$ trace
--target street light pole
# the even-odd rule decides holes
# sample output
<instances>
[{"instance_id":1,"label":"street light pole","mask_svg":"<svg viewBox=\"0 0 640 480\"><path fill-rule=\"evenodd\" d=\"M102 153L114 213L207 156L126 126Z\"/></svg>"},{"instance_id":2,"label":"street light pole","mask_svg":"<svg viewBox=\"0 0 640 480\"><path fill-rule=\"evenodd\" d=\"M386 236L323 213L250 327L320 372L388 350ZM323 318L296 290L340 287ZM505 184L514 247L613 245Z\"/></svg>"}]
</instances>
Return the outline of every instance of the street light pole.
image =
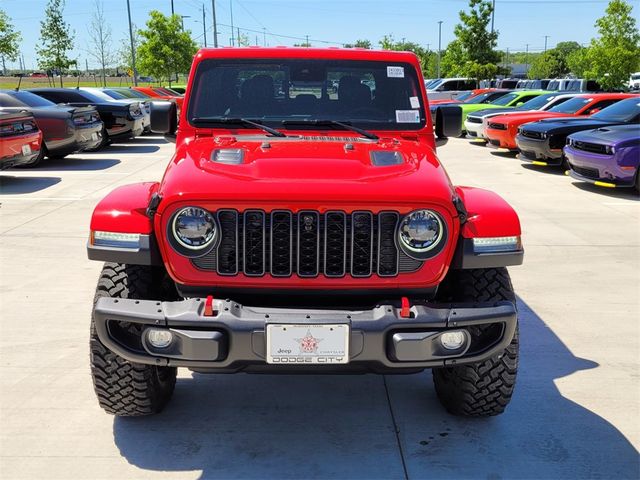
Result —
<instances>
[{"instance_id":1,"label":"street light pole","mask_svg":"<svg viewBox=\"0 0 640 480\"><path fill-rule=\"evenodd\" d=\"M546 53L547 49L547 42L548 38L550 38L549 34L544 36L545 40L544 53Z\"/></svg>"},{"instance_id":2,"label":"street light pole","mask_svg":"<svg viewBox=\"0 0 640 480\"><path fill-rule=\"evenodd\" d=\"M174 2L175 1L171 0L171 13L173 16L175 12L174 11Z\"/></svg>"},{"instance_id":3,"label":"street light pole","mask_svg":"<svg viewBox=\"0 0 640 480\"><path fill-rule=\"evenodd\" d=\"M231 43L233 47L234 45L234 31L233 12L233 0L229 0L230 8L230 13L231 33Z\"/></svg>"},{"instance_id":4,"label":"street light pole","mask_svg":"<svg viewBox=\"0 0 640 480\"><path fill-rule=\"evenodd\" d=\"M205 8L203 2L202 7L202 17L203 29L204 43L204 47L207 48L206 28Z\"/></svg>"},{"instance_id":5,"label":"street light pole","mask_svg":"<svg viewBox=\"0 0 640 480\"><path fill-rule=\"evenodd\" d=\"M439 27L439 35L438 46L437 67L436 78L440 78L440 71L441 51L441 35L442 25L443 21L438 21Z\"/></svg>"},{"instance_id":6,"label":"street light pole","mask_svg":"<svg viewBox=\"0 0 640 480\"><path fill-rule=\"evenodd\" d=\"M130 0L127 0L127 6L129 26L130 39L131 51L132 60L133 78L134 86L138 86L137 80L138 76L136 66L135 50L134 43L133 29L131 19L130 4Z\"/></svg>"},{"instance_id":7,"label":"street light pole","mask_svg":"<svg viewBox=\"0 0 640 480\"><path fill-rule=\"evenodd\" d=\"M491 25L491 32L493 35L494 31L494 24L495 6L495 0L493 0L492 2L492 6Z\"/></svg>"},{"instance_id":8,"label":"street light pole","mask_svg":"<svg viewBox=\"0 0 640 480\"><path fill-rule=\"evenodd\" d=\"M266 34L266 27L263 27L263 46L267 47Z\"/></svg>"},{"instance_id":9,"label":"street light pole","mask_svg":"<svg viewBox=\"0 0 640 480\"><path fill-rule=\"evenodd\" d=\"M217 22L216 17L215 0L212 0L212 5L213 25L214 44L214 48L218 48L218 41Z\"/></svg>"},{"instance_id":10,"label":"street light pole","mask_svg":"<svg viewBox=\"0 0 640 480\"><path fill-rule=\"evenodd\" d=\"M529 61L528 63L529 57L529 44L526 44L526 45L525 64L527 76L528 76L529 66Z\"/></svg>"}]
</instances>

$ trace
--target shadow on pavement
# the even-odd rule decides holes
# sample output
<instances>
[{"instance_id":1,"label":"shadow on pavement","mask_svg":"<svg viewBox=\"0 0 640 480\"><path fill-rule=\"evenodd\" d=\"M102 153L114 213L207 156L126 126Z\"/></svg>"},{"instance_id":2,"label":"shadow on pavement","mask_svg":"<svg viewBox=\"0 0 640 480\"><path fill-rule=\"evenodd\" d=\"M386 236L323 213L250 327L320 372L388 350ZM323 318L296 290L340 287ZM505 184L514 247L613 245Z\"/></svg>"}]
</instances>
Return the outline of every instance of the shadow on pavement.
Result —
<instances>
[{"instance_id":1,"label":"shadow on pavement","mask_svg":"<svg viewBox=\"0 0 640 480\"><path fill-rule=\"evenodd\" d=\"M109 145L107 152L110 153L152 153L157 152L160 148L157 141L153 141L151 145L119 144ZM132 140L133 143L137 140Z\"/></svg>"},{"instance_id":2,"label":"shadow on pavement","mask_svg":"<svg viewBox=\"0 0 640 480\"><path fill-rule=\"evenodd\" d=\"M0 174L0 195L17 194L27 194L37 192L43 190L56 184L61 181L61 177L43 177L23 176L17 177L8 175Z\"/></svg>"},{"instance_id":3,"label":"shadow on pavement","mask_svg":"<svg viewBox=\"0 0 640 480\"><path fill-rule=\"evenodd\" d=\"M82 158L77 158L47 159L39 166L34 168L39 171L92 171L105 170L121 163L120 160L114 159L92 158L90 154L82 153Z\"/></svg>"},{"instance_id":4,"label":"shadow on pavement","mask_svg":"<svg viewBox=\"0 0 640 480\"><path fill-rule=\"evenodd\" d=\"M517 157L518 152L510 151L504 151L490 150L491 155L504 158L516 159Z\"/></svg>"},{"instance_id":5,"label":"shadow on pavement","mask_svg":"<svg viewBox=\"0 0 640 480\"><path fill-rule=\"evenodd\" d=\"M345 376L196 375L192 378L179 379L174 400L162 414L148 418L115 418L113 427L115 443L128 462L140 468L156 471L201 471L204 478L404 478L404 470L382 376ZM465 419L448 415L437 401L430 374L387 377L390 400L409 478L637 478L639 465L638 453L621 432L600 416L562 396L554 383L556 379L599 366L595 362L575 357L560 340L526 304L520 301L521 341L521 365L515 397L504 415L487 419Z\"/></svg>"},{"instance_id":6,"label":"shadow on pavement","mask_svg":"<svg viewBox=\"0 0 640 480\"><path fill-rule=\"evenodd\" d=\"M581 190L613 198L631 200L636 201L640 201L640 194L633 188L613 188L601 187L585 182L574 181L572 184Z\"/></svg>"},{"instance_id":7,"label":"shadow on pavement","mask_svg":"<svg viewBox=\"0 0 640 480\"><path fill-rule=\"evenodd\" d=\"M140 144L150 144L155 145L169 143L162 135L146 135L143 137L137 137L130 141L137 145Z\"/></svg>"},{"instance_id":8,"label":"shadow on pavement","mask_svg":"<svg viewBox=\"0 0 640 480\"><path fill-rule=\"evenodd\" d=\"M524 163L520 166L525 169L531 171L537 172L543 174L565 176L565 169L560 166L541 166L535 165L528 163Z\"/></svg>"}]
</instances>

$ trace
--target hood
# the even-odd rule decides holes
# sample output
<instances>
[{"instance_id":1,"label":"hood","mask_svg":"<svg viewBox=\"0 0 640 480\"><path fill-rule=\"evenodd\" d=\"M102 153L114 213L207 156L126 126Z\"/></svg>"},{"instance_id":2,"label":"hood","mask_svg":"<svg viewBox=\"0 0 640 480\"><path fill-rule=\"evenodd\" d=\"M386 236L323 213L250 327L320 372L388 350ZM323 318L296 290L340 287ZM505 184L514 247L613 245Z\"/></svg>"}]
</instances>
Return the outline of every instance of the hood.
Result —
<instances>
[{"instance_id":1,"label":"hood","mask_svg":"<svg viewBox=\"0 0 640 480\"><path fill-rule=\"evenodd\" d=\"M231 205L242 203L259 206L269 202L282 206L294 205L298 202L317 205L338 204L344 207L363 205L367 207L404 204L417 205L435 203L451 211L453 190L447 175L435 156L435 152L424 143L412 140L382 139L375 141L336 132L326 136L312 134L279 138L262 135L247 135L212 137L202 137L179 146L160 186L160 193L164 200L174 201L207 199L224 201ZM241 164L227 164L211 161L212 155L216 149L237 149L243 152L244 158ZM373 164L371 156L373 151L390 152L391 164L383 166Z\"/></svg>"},{"instance_id":2,"label":"hood","mask_svg":"<svg viewBox=\"0 0 640 480\"><path fill-rule=\"evenodd\" d=\"M494 115L502 113L513 112L515 113L515 107L488 108L487 108L486 104L483 109L475 112L471 116L476 118L480 118L486 115Z\"/></svg>"},{"instance_id":3,"label":"hood","mask_svg":"<svg viewBox=\"0 0 640 480\"><path fill-rule=\"evenodd\" d=\"M496 116L491 119L491 123L499 123L513 126L516 125L521 125L525 123L533 122L554 117L561 117L565 115L551 112L530 111L532 112L513 113L505 115Z\"/></svg>"},{"instance_id":4,"label":"hood","mask_svg":"<svg viewBox=\"0 0 640 480\"><path fill-rule=\"evenodd\" d=\"M621 143L632 140L636 140L640 141L640 125L636 124L632 124L630 125L622 125L598 128L593 130L583 131L573 134L571 138L578 141L602 145L606 145L615 146Z\"/></svg>"},{"instance_id":5,"label":"hood","mask_svg":"<svg viewBox=\"0 0 640 480\"><path fill-rule=\"evenodd\" d=\"M623 124L623 122L609 122L588 117L571 117L555 119L556 118L546 119L528 124L523 128L529 131L555 133L569 133L571 132L604 127Z\"/></svg>"}]
</instances>

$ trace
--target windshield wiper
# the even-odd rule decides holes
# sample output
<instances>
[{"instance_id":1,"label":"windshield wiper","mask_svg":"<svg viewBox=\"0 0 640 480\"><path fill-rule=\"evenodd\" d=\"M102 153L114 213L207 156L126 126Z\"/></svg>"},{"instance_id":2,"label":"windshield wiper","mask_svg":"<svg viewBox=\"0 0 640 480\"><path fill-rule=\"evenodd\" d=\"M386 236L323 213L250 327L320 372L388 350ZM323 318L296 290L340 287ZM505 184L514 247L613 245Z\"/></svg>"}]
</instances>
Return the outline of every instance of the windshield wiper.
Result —
<instances>
[{"instance_id":1,"label":"windshield wiper","mask_svg":"<svg viewBox=\"0 0 640 480\"><path fill-rule=\"evenodd\" d=\"M296 125L326 126L337 126L347 130L350 130L360 134L364 137L369 139L376 140L380 138L378 136L366 130L354 126L347 122L342 122L334 120L322 119L301 119L299 120L284 120L280 123L285 126Z\"/></svg>"},{"instance_id":2,"label":"windshield wiper","mask_svg":"<svg viewBox=\"0 0 640 480\"><path fill-rule=\"evenodd\" d=\"M206 125L218 123L221 124L242 124L249 125L262 130L276 137L286 137L285 134L273 128L264 125L254 120L244 118L224 117L196 117L191 120L195 125Z\"/></svg>"}]
</instances>

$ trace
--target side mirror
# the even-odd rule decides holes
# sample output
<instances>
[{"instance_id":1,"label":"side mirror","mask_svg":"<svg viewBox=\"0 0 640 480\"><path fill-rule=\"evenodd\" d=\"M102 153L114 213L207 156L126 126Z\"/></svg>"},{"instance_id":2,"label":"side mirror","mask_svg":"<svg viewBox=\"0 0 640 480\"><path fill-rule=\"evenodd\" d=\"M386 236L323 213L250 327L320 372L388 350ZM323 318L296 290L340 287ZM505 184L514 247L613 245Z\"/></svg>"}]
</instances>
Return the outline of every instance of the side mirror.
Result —
<instances>
[{"instance_id":1,"label":"side mirror","mask_svg":"<svg viewBox=\"0 0 640 480\"><path fill-rule=\"evenodd\" d=\"M168 137L174 137L177 129L177 107L175 102L159 101L151 101L150 118L150 124L152 132L163 134Z\"/></svg>"},{"instance_id":2,"label":"side mirror","mask_svg":"<svg viewBox=\"0 0 640 480\"><path fill-rule=\"evenodd\" d=\"M589 115L592 115L601 111L601 109L599 108L596 108L592 109L589 113Z\"/></svg>"},{"instance_id":3,"label":"side mirror","mask_svg":"<svg viewBox=\"0 0 640 480\"><path fill-rule=\"evenodd\" d=\"M438 138L459 137L462 132L462 107L455 105L438 106L435 113L435 133Z\"/></svg>"},{"instance_id":4,"label":"side mirror","mask_svg":"<svg viewBox=\"0 0 640 480\"><path fill-rule=\"evenodd\" d=\"M523 105L525 103L523 102L519 102L514 106L518 107Z\"/></svg>"}]
</instances>

